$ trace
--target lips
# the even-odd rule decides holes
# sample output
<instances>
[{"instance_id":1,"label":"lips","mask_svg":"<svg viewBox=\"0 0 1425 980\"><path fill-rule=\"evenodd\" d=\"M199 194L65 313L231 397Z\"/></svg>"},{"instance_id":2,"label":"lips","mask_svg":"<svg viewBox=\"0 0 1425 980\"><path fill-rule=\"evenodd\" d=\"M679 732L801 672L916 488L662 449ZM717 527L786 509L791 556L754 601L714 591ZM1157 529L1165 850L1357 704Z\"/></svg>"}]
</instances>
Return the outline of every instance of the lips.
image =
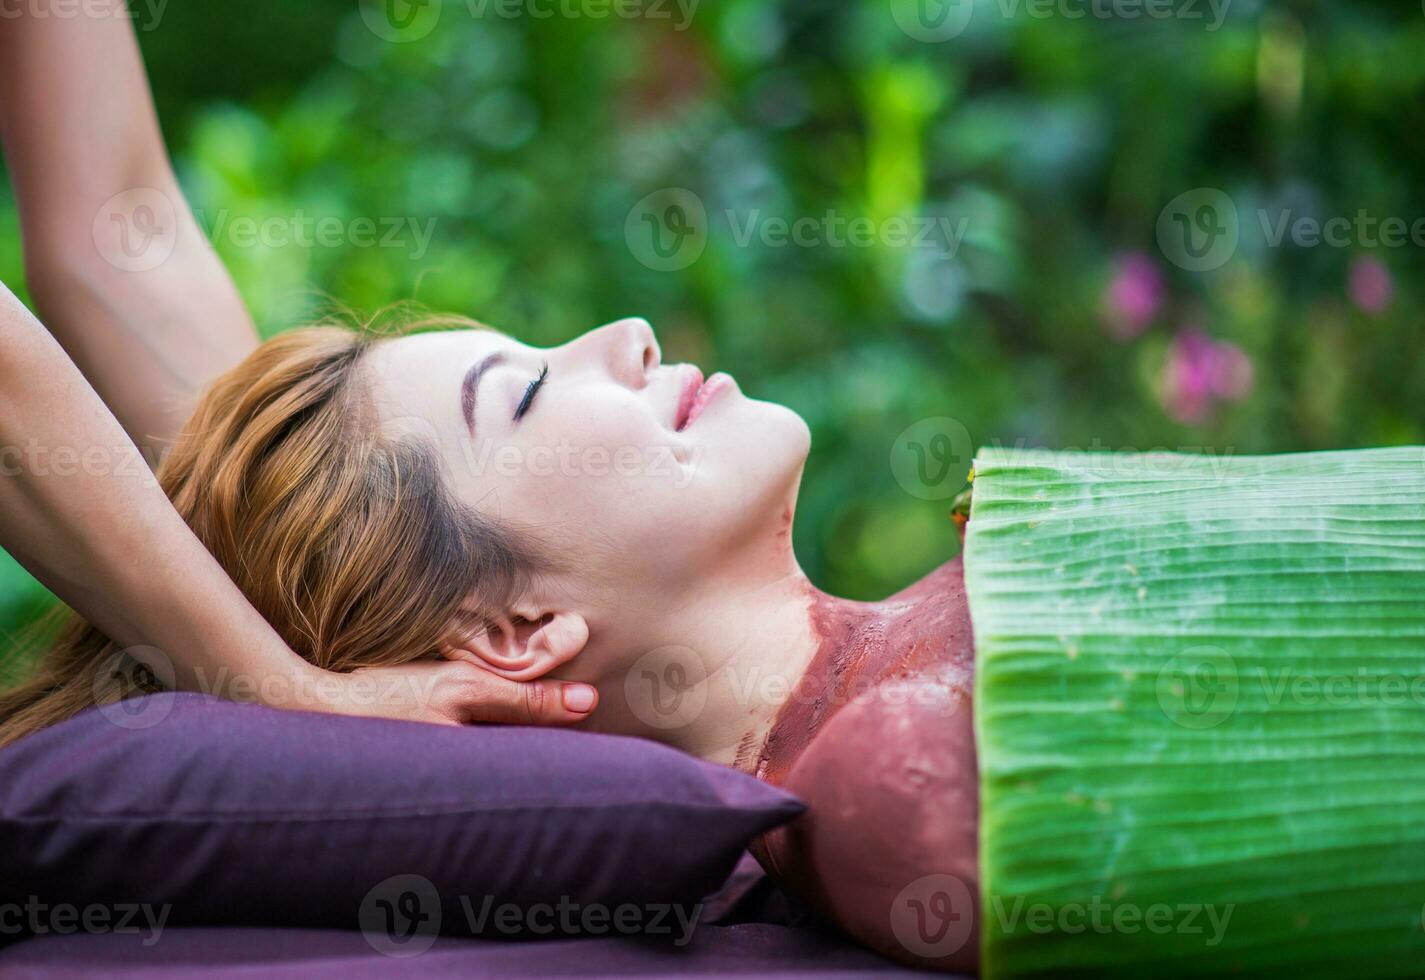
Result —
<instances>
[{"instance_id":1,"label":"lips","mask_svg":"<svg viewBox=\"0 0 1425 980\"><path fill-rule=\"evenodd\" d=\"M693 423L710 403L722 392L732 386L733 382L729 375L719 372L704 380L702 373L697 367L689 366L683 385L680 399L675 416L675 429L681 432Z\"/></svg>"},{"instance_id":2,"label":"lips","mask_svg":"<svg viewBox=\"0 0 1425 980\"><path fill-rule=\"evenodd\" d=\"M675 410L674 427L675 431L682 431L691 419L692 410L704 381L704 377L701 370L695 366L689 364L683 372L681 383L679 400Z\"/></svg>"}]
</instances>

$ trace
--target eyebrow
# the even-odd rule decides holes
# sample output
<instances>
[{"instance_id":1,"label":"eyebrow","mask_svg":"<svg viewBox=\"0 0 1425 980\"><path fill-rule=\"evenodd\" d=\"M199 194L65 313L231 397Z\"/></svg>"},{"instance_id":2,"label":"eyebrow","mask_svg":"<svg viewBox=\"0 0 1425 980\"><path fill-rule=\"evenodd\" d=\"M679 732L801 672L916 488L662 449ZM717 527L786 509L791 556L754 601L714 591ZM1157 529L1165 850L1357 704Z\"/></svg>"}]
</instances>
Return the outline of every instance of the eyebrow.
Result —
<instances>
[{"instance_id":1,"label":"eyebrow","mask_svg":"<svg viewBox=\"0 0 1425 980\"><path fill-rule=\"evenodd\" d=\"M497 352L489 355L469 369L463 379L461 386L461 403L462 413L468 429L473 437L478 388L482 375L505 360L505 353Z\"/></svg>"}]
</instances>

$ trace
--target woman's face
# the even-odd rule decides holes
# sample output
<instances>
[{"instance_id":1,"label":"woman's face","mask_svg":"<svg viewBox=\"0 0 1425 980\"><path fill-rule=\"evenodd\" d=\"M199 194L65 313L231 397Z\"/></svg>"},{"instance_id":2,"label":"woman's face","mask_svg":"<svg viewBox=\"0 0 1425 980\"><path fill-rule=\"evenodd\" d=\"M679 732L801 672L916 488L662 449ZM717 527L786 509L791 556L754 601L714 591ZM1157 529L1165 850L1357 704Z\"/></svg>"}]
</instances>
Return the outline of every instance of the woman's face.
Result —
<instances>
[{"instance_id":1,"label":"woman's face","mask_svg":"<svg viewBox=\"0 0 1425 980\"><path fill-rule=\"evenodd\" d=\"M655 336L645 320L626 319L595 329L560 347L532 348L494 331L474 330L418 334L380 344L368 360L378 407L387 432L423 436L433 442L447 461L451 486L460 500L518 533L531 534L569 564L591 570L609 590L667 591L708 578L755 542L773 539L789 519L810 438L804 422L787 408L746 397L728 374L708 376L690 364L663 365Z\"/></svg>"}]
</instances>

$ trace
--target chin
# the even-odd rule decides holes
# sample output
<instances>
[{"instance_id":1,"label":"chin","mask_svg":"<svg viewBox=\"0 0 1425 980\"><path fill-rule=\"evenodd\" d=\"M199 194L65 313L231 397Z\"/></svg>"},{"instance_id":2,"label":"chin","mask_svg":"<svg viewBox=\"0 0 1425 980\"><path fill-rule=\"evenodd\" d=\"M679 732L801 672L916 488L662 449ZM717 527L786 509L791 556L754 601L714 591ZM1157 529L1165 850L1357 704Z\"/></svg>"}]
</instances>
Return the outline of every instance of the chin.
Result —
<instances>
[{"instance_id":1,"label":"chin","mask_svg":"<svg viewBox=\"0 0 1425 980\"><path fill-rule=\"evenodd\" d=\"M789 458L794 460L798 475L810 451L811 441L811 434L809 426L801 416L791 409L776 403L766 402L754 402L767 410L768 422L775 427L780 438L784 440L785 451Z\"/></svg>"},{"instance_id":2,"label":"chin","mask_svg":"<svg viewBox=\"0 0 1425 980\"><path fill-rule=\"evenodd\" d=\"M765 473L768 479L775 479L775 473L787 473L794 479L800 472L809 452L811 440L810 430L804 419L791 409L777 403L747 398L739 393L735 402L730 402L719 416L707 419L717 431L707 433L710 444L728 446L730 453L752 472Z\"/></svg>"},{"instance_id":3,"label":"chin","mask_svg":"<svg viewBox=\"0 0 1425 980\"><path fill-rule=\"evenodd\" d=\"M701 489L707 495L708 512L721 515L726 530L738 538L761 531L766 524L779 524L787 507L795 500L797 489L810 446L810 431L805 421L791 409L769 402L746 399L716 419L717 433L710 432L703 447L706 479Z\"/></svg>"}]
</instances>

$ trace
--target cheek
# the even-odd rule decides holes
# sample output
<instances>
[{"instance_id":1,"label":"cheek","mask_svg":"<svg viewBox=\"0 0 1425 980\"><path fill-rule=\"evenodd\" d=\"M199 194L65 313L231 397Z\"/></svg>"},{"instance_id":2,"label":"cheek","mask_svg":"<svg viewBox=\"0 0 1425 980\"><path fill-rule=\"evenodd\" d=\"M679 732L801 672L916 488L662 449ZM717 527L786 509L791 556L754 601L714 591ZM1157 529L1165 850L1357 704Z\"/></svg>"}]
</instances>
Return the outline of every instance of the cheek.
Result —
<instances>
[{"instance_id":1,"label":"cheek","mask_svg":"<svg viewBox=\"0 0 1425 980\"><path fill-rule=\"evenodd\" d=\"M606 400L600 403L561 406L548 420L522 434L519 443L504 450L516 465L504 467L501 496L510 496L525 520L564 525L578 521L596 529L604 539L621 543L634 539L679 506L692 474L679 460L671 434L655 424L644 407Z\"/></svg>"},{"instance_id":2,"label":"cheek","mask_svg":"<svg viewBox=\"0 0 1425 980\"><path fill-rule=\"evenodd\" d=\"M805 422L784 407L761 402L744 401L693 438L680 438L658 423L646 407L619 393L571 390L560 399L551 399L539 416L530 416L515 442L494 449L485 472L467 494L478 507L516 525L539 530L568 554L614 559L631 574L666 577L717 554L729 540L756 531L774 510L780 515L806 455L808 440Z\"/></svg>"}]
</instances>

